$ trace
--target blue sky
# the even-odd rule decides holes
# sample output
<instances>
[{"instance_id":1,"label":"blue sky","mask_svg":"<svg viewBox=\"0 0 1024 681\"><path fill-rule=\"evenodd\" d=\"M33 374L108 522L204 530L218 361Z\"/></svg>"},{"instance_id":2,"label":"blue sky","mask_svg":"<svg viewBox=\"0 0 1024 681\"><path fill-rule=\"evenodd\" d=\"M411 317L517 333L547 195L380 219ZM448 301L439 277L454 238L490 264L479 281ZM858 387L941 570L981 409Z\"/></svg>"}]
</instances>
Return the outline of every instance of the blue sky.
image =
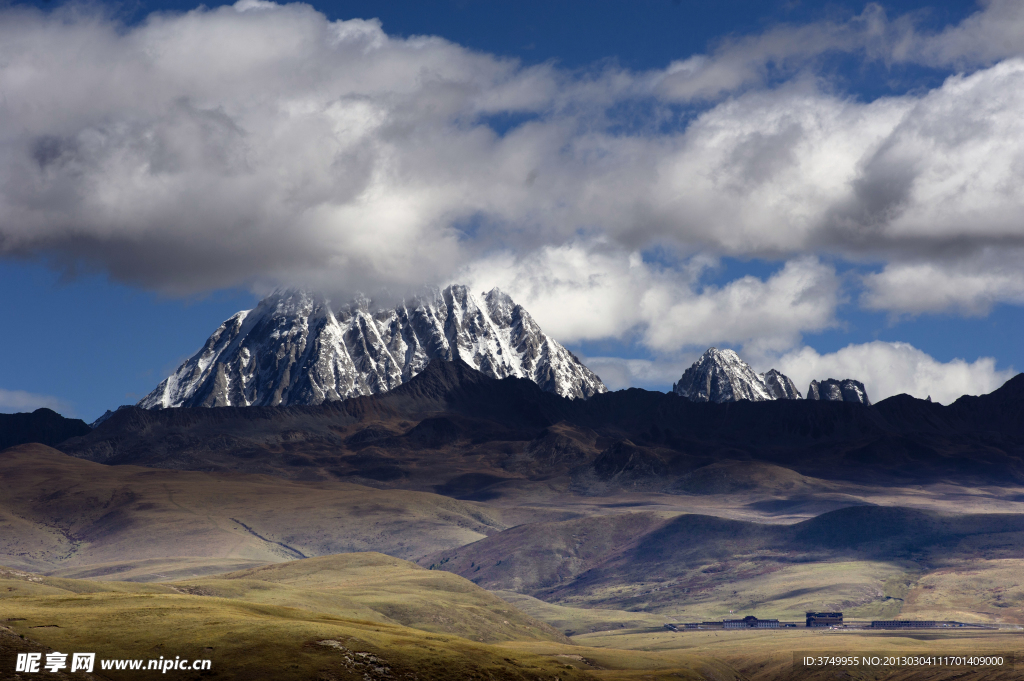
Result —
<instances>
[{"instance_id":1,"label":"blue sky","mask_svg":"<svg viewBox=\"0 0 1024 681\"><path fill-rule=\"evenodd\" d=\"M359 291L396 293L455 280L507 290L614 387L633 385L665 390L707 345L734 347L760 371L776 365L803 384L839 373L864 380L875 399L903 391L949 401L959 394L988 392L1023 365L1021 335L1024 144L1019 113L1024 96L1024 11L1014 2L700 2L679 1L485 2L481 0L337 2L284 6L251 0L203 9L181 2L67 5L49 1L0 8L0 116L11 123L0 138L0 312L7 322L0 338L0 412L47 406L90 420L149 391L229 316L279 284L318 287L340 300Z\"/></svg>"}]
</instances>

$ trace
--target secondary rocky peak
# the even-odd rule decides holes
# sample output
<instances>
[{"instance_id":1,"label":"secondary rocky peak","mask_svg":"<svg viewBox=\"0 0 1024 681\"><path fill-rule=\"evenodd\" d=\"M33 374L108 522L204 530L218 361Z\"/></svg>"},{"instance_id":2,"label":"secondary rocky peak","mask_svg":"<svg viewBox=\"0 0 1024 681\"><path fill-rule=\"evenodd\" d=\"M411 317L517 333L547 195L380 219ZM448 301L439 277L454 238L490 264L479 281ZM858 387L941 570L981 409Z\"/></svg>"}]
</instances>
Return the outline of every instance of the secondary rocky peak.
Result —
<instances>
[{"instance_id":1,"label":"secondary rocky peak","mask_svg":"<svg viewBox=\"0 0 1024 681\"><path fill-rule=\"evenodd\" d=\"M761 401L780 399L798 399L800 395L792 380L774 369L763 375L757 373L732 350L721 350L711 347L682 375L679 382L673 386L673 391L693 401L718 403L742 400Z\"/></svg>"},{"instance_id":2,"label":"secondary rocky peak","mask_svg":"<svg viewBox=\"0 0 1024 681\"><path fill-rule=\"evenodd\" d=\"M852 379L839 380L830 378L823 381L812 381L808 389L807 399L814 400L844 402L852 402L871 405L863 383Z\"/></svg>"},{"instance_id":3,"label":"secondary rocky peak","mask_svg":"<svg viewBox=\"0 0 1024 681\"><path fill-rule=\"evenodd\" d=\"M764 374L763 379L767 389L775 399L801 399L802 395L796 386L794 381L780 372L773 368Z\"/></svg>"},{"instance_id":4,"label":"secondary rocky peak","mask_svg":"<svg viewBox=\"0 0 1024 681\"><path fill-rule=\"evenodd\" d=\"M280 289L261 301L254 310L239 312L219 327L203 347L138 404L146 408L193 406L307 405L390 391L420 373L434 359L463 361L472 368L494 378L517 377L531 379L544 389L566 397L585 398L607 390L600 379L559 343L546 336L526 310L496 288L478 298L465 286L453 285L404 302L395 307L374 310L367 299L357 299L334 309L325 297L307 291Z\"/></svg>"}]
</instances>

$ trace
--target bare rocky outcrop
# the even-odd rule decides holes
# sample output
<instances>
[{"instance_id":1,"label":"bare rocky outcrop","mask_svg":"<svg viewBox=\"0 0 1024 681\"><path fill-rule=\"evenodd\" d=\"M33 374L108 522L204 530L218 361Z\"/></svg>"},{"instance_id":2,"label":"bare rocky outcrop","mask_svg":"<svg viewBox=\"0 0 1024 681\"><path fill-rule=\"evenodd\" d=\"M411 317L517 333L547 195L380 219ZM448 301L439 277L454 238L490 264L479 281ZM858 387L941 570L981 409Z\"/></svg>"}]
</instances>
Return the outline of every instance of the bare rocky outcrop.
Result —
<instances>
[{"instance_id":1,"label":"bare rocky outcrop","mask_svg":"<svg viewBox=\"0 0 1024 681\"><path fill-rule=\"evenodd\" d=\"M838 402L850 402L871 405L870 401L863 383L852 379L839 380L830 378L823 381L811 381L808 390L807 399Z\"/></svg>"}]
</instances>

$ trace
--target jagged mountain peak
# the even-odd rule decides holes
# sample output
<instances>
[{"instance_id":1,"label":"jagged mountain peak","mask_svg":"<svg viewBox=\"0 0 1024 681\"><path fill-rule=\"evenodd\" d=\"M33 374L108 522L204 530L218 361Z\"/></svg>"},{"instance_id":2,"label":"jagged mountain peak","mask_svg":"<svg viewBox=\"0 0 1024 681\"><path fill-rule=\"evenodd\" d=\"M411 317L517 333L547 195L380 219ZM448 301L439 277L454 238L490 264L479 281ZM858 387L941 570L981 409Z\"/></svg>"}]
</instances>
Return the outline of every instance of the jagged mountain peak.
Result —
<instances>
[{"instance_id":1,"label":"jagged mountain peak","mask_svg":"<svg viewBox=\"0 0 1024 681\"><path fill-rule=\"evenodd\" d=\"M689 368L684 372L679 382L673 386L673 391L693 401L720 403L745 399L753 401L762 401L774 399L773 395L769 392L762 378L732 350L711 347Z\"/></svg>"},{"instance_id":2,"label":"jagged mountain peak","mask_svg":"<svg viewBox=\"0 0 1024 681\"><path fill-rule=\"evenodd\" d=\"M799 399L800 394L792 380L774 368L765 374L758 374L732 350L711 347L683 374L679 382L673 386L673 391L693 401L721 403L740 400L763 401L782 399Z\"/></svg>"},{"instance_id":3,"label":"jagged mountain peak","mask_svg":"<svg viewBox=\"0 0 1024 681\"><path fill-rule=\"evenodd\" d=\"M509 323L511 322L513 312L518 307L509 295L494 287L483 296L490 316L497 321Z\"/></svg>"},{"instance_id":4,"label":"jagged mountain peak","mask_svg":"<svg viewBox=\"0 0 1024 681\"><path fill-rule=\"evenodd\" d=\"M531 379L544 389L570 398L586 398L607 390L599 378L566 349L544 333L525 309L496 287L478 299L465 285L451 285L403 302L393 308L373 309L369 299L358 298L334 309L323 295L299 289L277 289L252 310L239 312L221 325L203 347L138 404L142 407L286 405L313 404L390 391L418 374L434 359L449 361L457 359L493 378L517 377Z\"/></svg>"}]
</instances>

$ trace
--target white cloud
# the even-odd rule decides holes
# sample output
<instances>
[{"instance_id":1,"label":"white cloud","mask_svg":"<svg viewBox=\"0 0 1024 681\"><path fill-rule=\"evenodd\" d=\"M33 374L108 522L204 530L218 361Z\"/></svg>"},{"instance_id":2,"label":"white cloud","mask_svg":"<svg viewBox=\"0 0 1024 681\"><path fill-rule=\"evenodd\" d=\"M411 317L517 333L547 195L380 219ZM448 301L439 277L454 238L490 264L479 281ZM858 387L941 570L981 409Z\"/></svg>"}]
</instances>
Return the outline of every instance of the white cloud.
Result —
<instances>
[{"instance_id":1,"label":"white cloud","mask_svg":"<svg viewBox=\"0 0 1024 681\"><path fill-rule=\"evenodd\" d=\"M153 16L128 29L86 9L47 13L17 8L0 11L0 118L0 251L85 260L122 280L177 293L256 282L329 281L338 289L407 288L440 280L498 247L523 254L587 236L631 252L664 242L685 253L790 259L828 251L852 257L900 258L901 254L969 249L1020 238L1016 218L1024 204L1024 122L1024 62L1011 59L969 76L952 78L934 92L861 102L830 94L797 68L792 82L771 89L755 86L708 109L682 129L658 131L659 112L629 135L614 127L617 105L636 100L670 102L669 83L714 66L712 81L734 88L720 70L784 61L793 44L809 56L837 47L861 49L893 29L873 7L847 25L777 28L752 38L724 43L713 55L683 60L663 71L638 74L610 69L581 77L546 66L531 68L434 38L391 39L374 19L333 22L307 5L261 2ZM484 124L493 113L536 116L501 137Z\"/></svg>"},{"instance_id":2,"label":"white cloud","mask_svg":"<svg viewBox=\"0 0 1024 681\"><path fill-rule=\"evenodd\" d=\"M695 356L687 359L630 359L615 357L580 357L587 367L599 375L609 390L617 390L634 387L663 391L668 391L697 357Z\"/></svg>"},{"instance_id":3,"label":"white cloud","mask_svg":"<svg viewBox=\"0 0 1024 681\"><path fill-rule=\"evenodd\" d=\"M838 283L833 269L813 259L789 261L781 270L764 281L749 275L718 288L706 288L701 293L688 295L662 288L649 291L645 296L644 305L648 314L645 338L647 344L657 350L670 351L685 345L740 344L752 352L787 349L797 342L802 332L822 330L835 324L834 314L837 303Z\"/></svg>"},{"instance_id":4,"label":"white cloud","mask_svg":"<svg viewBox=\"0 0 1024 681\"><path fill-rule=\"evenodd\" d=\"M1012 249L1002 253L987 253L979 257L956 262L921 262L895 263L888 265L880 272L865 277L866 289L862 298L862 306L872 309L889 311L895 314L914 314L955 310L968 315L986 315L994 304L1001 302L1024 303L1024 252Z\"/></svg>"},{"instance_id":5,"label":"white cloud","mask_svg":"<svg viewBox=\"0 0 1024 681\"><path fill-rule=\"evenodd\" d=\"M673 100L713 99L750 88L763 86L766 81L787 78L813 67L825 55L841 53L857 55L867 62L879 62L889 67L898 64L913 64L964 71L991 65L1001 60L1024 55L1024 6L1017 0L982 0L983 7L956 25L951 25L938 32L922 31L914 14L890 18L881 4L867 3L860 14L844 19L820 21L804 25L784 24L770 27L759 33L725 39L707 54L695 55L674 61L664 72L653 77L662 96Z\"/></svg>"},{"instance_id":6,"label":"white cloud","mask_svg":"<svg viewBox=\"0 0 1024 681\"><path fill-rule=\"evenodd\" d=\"M508 287L565 340L609 336L632 328L650 348L669 352L693 344L734 343L760 353L785 351L807 332L832 326L839 287L823 256L884 263L883 273L868 279L867 306L901 312L914 305L891 287L930 268L952 272L985 249L1024 248L1019 219L1024 202L1024 61L1016 58L1019 5L994 1L957 27L932 35L921 34L908 18L891 20L874 4L850 21L771 28L650 72L636 73L610 67L581 75L549 65L529 67L431 37L391 38L376 20L330 21L308 5L245 0L236 5L154 16L129 28L92 10L63 8L50 13L11 7L0 12L0 252L101 269L118 280L178 294L236 285L310 284L338 296L388 289L396 295L467 271ZM996 64L954 77L931 91L862 102L837 94L814 71L815 59L839 49L871 60ZM768 280L745 278L703 290L695 272L721 256L774 259L788 263ZM1015 300L1024 277L1009 267L971 298L924 295L918 310L983 310L987 300ZM660 127L671 104L696 99L706 108L684 125ZM635 254L660 246L679 256L684 267L651 267ZM493 115L523 115L526 121L500 136L486 124ZM622 109L647 113L620 127Z\"/></svg>"},{"instance_id":7,"label":"white cloud","mask_svg":"<svg viewBox=\"0 0 1024 681\"><path fill-rule=\"evenodd\" d=\"M895 33L906 33L911 26L891 26L882 7L872 3L859 15L844 21L824 21L803 25L779 25L754 35L726 38L709 54L693 56L675 61L657 79L659 93L668 98L684 100L716 98L748 87L760 85L770 78L791 76L826 53L866 53L875 58L890 55Z\"/></svg>"},{"instance_id":8,"label":"white cloud","mask_svg":"<svg viewBox=\"0 0 1024 681\"><path fill-rule=\"evenodd\" d=\"M509 254L491 257L458 276L479 291L497 285L532 313L547 332L565 342L630 335L655 352L670 353L687 346L706 346L719 343L742 345L753 352L784 351L796 345L803 332L819 331L834 325L839 285L834 269L811 257L790 261L765 280L748 275L719 286L701 286L701 276L716 263L705 258L695 258L677 267L662 267L645 262L640 254L613 249L608 244L577 241L564 246L544 248L521 259Z\"/></svg>"},{"instance_id":9,"label":"white cloud","mask_svg":"<svg viewBox=\"0 0 1024 681\"><path fill-rule=\"evenodd\" d=\"M1024 51L1024 6L1018 0L981 0L982 9L968 17L958 25L948 27L935 35L921 35L911 29L894 44L894 58L932 65L951 66L962 69L979 64L989 64L1008 57L1021 55Z\"/></svg>"},{"instance_id":10,"label":"white cloud","mask_svg":"<svg viewBox=\"0 0 1024 681\"><path fill-rule=\"evenodd\" d=\"M811 380L840 379L852 378L863 382L873 403L897 394L906 393L922 399L930 396L935 401L947 404L966 394L975 395L987 393L999 387L1016 373L1013 369L997 369L994 358L980 358L970 363L962 359L956 359L943 363L909 344L876 341L868 343L848 346L834 353L820 354L812 348L804 347L784 355L775 362L775 367L793 379L804 393Z\"/></svg>"},{"instance_id":11,"label":"white cloud","mask_svg":"<svg viewBox=\"0 0 1024 681\"><path fill-rule=\"evenodd\" d=\"M62 412L69 410L69 405L64 401L55 397L18 390L9 390L0 388L0 410L11 412L30 412L43 407Z\"/></svg>"}]
</instances>

